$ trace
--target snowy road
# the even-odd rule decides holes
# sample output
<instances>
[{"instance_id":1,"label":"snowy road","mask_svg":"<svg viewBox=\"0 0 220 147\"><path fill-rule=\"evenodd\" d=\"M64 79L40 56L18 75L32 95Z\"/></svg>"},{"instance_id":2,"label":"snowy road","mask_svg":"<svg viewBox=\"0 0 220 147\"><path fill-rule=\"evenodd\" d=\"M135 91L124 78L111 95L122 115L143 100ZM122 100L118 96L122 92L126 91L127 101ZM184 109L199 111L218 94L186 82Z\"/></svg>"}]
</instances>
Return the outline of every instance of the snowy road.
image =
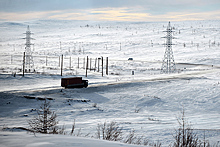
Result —
<instances>
[{"instance_id":1,"label":"snowy road","mask_svg":"<svg viewBox=\"0 0 220 147\"><path fill-rule=\"evenodd\" d=\"M111 85L115 85L129 83L135 83L153 81L162 81L178 79L188 79L198 77L200 77L206 74L213 73L218 73L220 70L218 67L213 67L215 68L197 71L185 71L180 73L168 74L163 74L151 75L147 77L141 76L143 77L133 75L131 76L126 75L122 76L106 76L102 78L104 79L93 79L88 77L89 83L89 87L94 87ZM14 78L10 78L11 75L7 75L3 74L4 75L0 75L1 81L0 91L16 92L35 91L51 90L56 89L63 89L60 85L60 81L61 77L59 76L44 76L40 77L37 75L27 75L24 77L20 77L18 76ZM205 66L210 66L208 65L202 65Z\"/></svg>"}]
</instances>

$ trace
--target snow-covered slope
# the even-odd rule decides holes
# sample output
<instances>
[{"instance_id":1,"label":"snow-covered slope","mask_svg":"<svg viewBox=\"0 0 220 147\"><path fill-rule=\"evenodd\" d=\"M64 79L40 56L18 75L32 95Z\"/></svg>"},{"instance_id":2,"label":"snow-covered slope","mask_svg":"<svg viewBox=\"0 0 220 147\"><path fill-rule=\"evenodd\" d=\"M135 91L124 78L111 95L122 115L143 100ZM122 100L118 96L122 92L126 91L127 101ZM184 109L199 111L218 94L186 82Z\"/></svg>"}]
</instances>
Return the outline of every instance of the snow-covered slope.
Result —
<instances>
[{"instance_id":1,"label":"snow-covered slope","mask_svg":"<svg viewBox=\"0 0 220 147\"><path fill-rule=\"evenodd\" d=\"M56 135L50 135L36 134L36 135L24 133L25 132L0 132L0 137L1 137L0 141L1 147L59 147L63 146L68 147L140 147L137 145L130 145L116 142L104 141L95 139L91 139L87 138L70 136Z\"/></svg>"},{"instance_id":2,"label":"snow-covered slope","mask_svg":"<svg viewBox=\"0 0 220 147\"><path fill-rule=\"evenodd\" d=\"M51 109L57 113L60 126L65 125L67 132L70 132L74 119L76 122L76 130L75 135L79 133L81 137L96 138L96 128L99 123L115 121L123 128L124 136L133 128L138 136L143 136L151 143L160 141L164 147L173 142L173 134L178 127L178 123L176 119L180 117L182 109L184 108L186 118L198 134L199 139L203 140L205 132L206 139L213 143L220 141L219 129L220 113L220 91L220 61L219 54L220 30L219 21L206 21L170 22L175 28L175 35L178 38L173 42L176 44L173 48L176 62L181 63L192 63L190 64L177 64L178 73L168 75L160 74L159 70L165 49L163 45L164 41L161 37L165 36L164 31L168 23L136 23L69 21L36 21L32 22L25 22L13 23L5 22L0 24L1 35L0 40L0 60L1 64L0 73L0 98L1 102L0 107L0 127L28 127L27 121L37 115L36 111L42 102L37 98L52 98L51 103ZM38 134L37 137L23 132L14 132L1 132L0 141L2 145L11 146L17 143L21 146L30 145L36 146L57 144L59 146L96 146L97 144L109 146L128 146L118 143L112 143L89 139L79 138L67 135L42 135ZM17 68L21 68L22 64L22 54L24 51L24 45L23 34L26 30L27 25L30 25L30 29L34 32L34 60L36 69L39 74L27 74L23 78L20 74L21 72ZM95 58L100 57L109 57L109 74L102 77L100 72L88 71L88 77L85 77L85 70L82 68L77 69L77 58L87 56ZM66 56L64 76L81 76L89 80L89 87L85 89L64 89L60 87L60 67L58 67L58 57L62 54ZM72 70L68 69L70 56L75 60L72 65ZM36 99L27 99L23 96L29 96L36 97ZM45 56L48 56L48 66L45 65ZM19 73L14 77L10 74L15 71ZM132 61L127 61L131 57L135 59ZM131 71L135 71L135 75L131 75ZM17 141L11 138L19 138ZM26 141L25 138L31 139ZM60 142L57 140L65 140Z\"/></svg>"}]
</instances>

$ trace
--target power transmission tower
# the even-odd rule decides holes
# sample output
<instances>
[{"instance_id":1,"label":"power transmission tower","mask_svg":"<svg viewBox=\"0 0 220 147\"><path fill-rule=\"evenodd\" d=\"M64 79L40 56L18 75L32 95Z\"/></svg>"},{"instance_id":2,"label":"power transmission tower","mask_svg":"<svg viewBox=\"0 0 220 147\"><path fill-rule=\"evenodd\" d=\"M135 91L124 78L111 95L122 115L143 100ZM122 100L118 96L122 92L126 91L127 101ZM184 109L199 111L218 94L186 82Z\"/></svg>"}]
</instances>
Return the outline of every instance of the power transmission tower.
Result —
<instances>
[{"instance_id":1,"label":"power transmission tower","mask_svg":"<svg viewBox=\"0 0 220 147\"><path fill-rule=\"evenodd\" d=\"M34 67L33 57L32 54L31 45L35 45L31 43L31 39L34 39L32 38L31 38L31 34L34 34L32 33L31 32L29 28L29 27L28 25L26 33L23 34L26 34L26 37L22 39L26 39L25 48L25 59L26 57L25 62L26 60L25 64L27 65L27 69L28 67L30 72L30 69Z\"/></svg>"},{"instance_id":2,"label":"power transmission tower","mask_svg":"<svg viewBox=\"0 0 220 147\"><path fill-rule=\"evenodd\" d=\"M172 36L172 32L175 32L172 29L171 24L170 26L170 22L169 21L167 28L167 30L163 32L167 32L167 35L164 37L161 38L166 38L166 44L165 42L166 48L163 61L161 69L161 73L167 73L165 74L174 73L176 71L176 67L174 59L174 57L172 49L172 45L175 45L173 44L172 43L172 39L174 39L176 38Z\"/></svg>"}]
</instances>

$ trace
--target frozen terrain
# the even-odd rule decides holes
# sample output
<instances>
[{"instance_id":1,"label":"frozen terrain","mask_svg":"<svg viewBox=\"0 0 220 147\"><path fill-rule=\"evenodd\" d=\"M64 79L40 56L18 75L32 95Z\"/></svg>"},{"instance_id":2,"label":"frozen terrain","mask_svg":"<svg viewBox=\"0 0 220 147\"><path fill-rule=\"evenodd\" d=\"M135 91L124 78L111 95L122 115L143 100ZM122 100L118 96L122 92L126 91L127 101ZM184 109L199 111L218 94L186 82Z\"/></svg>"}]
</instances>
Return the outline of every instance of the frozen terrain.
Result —
<instances>
[{"instance_id":1,"label":"frozen terrain","mask_svg":"<svg viewBox=\"0 0 220 147\"><path fill-rule=\"evenodd\" d=\"M51 98L52 110L57 113L60 126L65 125L69 133L75 118L76 124L75 136L50 135L28 134L19 130L0 132L0 144L4 146L54 146L55 143L59 146L98 146L129 146L125 144L100 141L96 139L96 128L98 123L115 121L123 128L123 132L128 133L133 128L139 136L144 136L151 143L159 141L163 146L167 146L173 142L173 135L178 126L177 118L181 117L181 112L183 108L188 122L198 135L199 139L203 141L205 132L205 139L214 144L220 141L220 50L220 21L204 21L170 22L175 31L174 35L177 39L172 41L177 45L173 45L174 56L178 72L174 74L159 74L165 49L164 44L164 39L167 22L148 23L108 22L68 21L56 21L43 20L30 22L0 22L0 83L0 128L28 127L27 121L37 115L36 111L42 102L39 98ZM28 73L22 78L21 71L25 40L22 40L28 24L33 34L33 56L36 73ZM60 74L59 57L64 54L64 77L73 76L81 76L89 81L89 87L85 89L63 89L60 85ZM109 57L109 72L102 77L101 71L89 71L86 78L83 60L87 55L92 59L92 68L94 68L95 58ZM27 99L23 96L31 96L37 99ZM104 59L104 71L107 63ZM16 71L16 76L11 75ZM78 66L78 58L80 58L80 62ZM134 59L128 62L128 58ZM79 133L80 138L76 137ZM59 142L56 140L64 140Z\"/></svg>"}]
</instances>

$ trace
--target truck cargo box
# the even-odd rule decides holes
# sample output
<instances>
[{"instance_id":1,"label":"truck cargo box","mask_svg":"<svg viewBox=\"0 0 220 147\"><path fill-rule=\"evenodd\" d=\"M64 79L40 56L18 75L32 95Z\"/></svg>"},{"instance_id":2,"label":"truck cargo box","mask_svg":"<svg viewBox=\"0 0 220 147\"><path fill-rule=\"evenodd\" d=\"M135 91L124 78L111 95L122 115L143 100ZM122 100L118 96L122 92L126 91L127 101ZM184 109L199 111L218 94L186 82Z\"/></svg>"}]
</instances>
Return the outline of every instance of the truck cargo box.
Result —
<instances>
[{"instance_id":1,"label":"truck cargo box","mask_svg":"<svg viewBox=\"0 0 220 147\"><path fill-rule=\"evenodd\" d=\"M67 88L81 88L85 87L85 89L88 85L88 80L82 80L82 77L71 77L69 78L61 78L61 86Z\"/></svg>"}]
</instances>

